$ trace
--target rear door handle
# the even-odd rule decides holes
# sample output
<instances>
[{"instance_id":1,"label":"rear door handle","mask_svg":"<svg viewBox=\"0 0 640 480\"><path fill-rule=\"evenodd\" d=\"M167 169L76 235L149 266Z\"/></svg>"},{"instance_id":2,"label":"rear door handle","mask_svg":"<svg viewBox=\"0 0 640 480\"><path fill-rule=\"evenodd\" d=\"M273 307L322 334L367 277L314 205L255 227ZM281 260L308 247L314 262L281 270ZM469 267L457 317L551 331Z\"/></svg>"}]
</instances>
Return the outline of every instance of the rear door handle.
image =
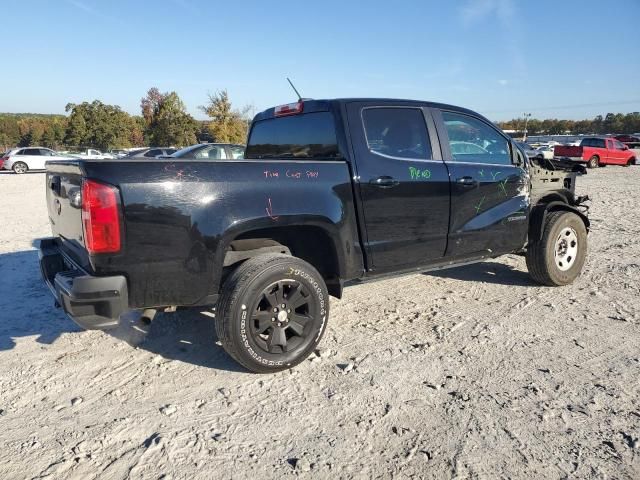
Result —
<instances>
[{"instance_id":1,"label":"rear door handle","mask_svg":"<svg viewBox=\"0 0 640 480\"><path fill-rule=\"evenodd\" d=\"M464 176L456 179L456 183L459 185L463 186L470 187L478 185L478 181L476 180L472 177L468 176Z\"/></svg>"},{"instance_id":2,"label":"rear door handle","mask_svg":"<svg viewBox=\"0 0 640 480\"><path fill-rule=\"evenodd\" d=\"M370 180L369 184L375 185L382 188L388 188L396 186L399 184L399 181L390 176L381 176Z\"/></svg>"}]
</instances>

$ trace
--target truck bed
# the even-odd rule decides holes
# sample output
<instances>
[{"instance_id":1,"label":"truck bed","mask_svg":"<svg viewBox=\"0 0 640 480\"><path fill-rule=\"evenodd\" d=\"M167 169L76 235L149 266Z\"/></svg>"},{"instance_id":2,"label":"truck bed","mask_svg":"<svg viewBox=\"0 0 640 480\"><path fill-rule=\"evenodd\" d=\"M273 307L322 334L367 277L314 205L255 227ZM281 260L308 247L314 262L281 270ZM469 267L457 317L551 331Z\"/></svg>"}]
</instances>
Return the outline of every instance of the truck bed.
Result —
<instances>
[{"instance_id":1,"label":"truck bed","mask_svg":"<svg viewBox=\"0 0 640 480\"><path fill-rule=\"evenodd\" d=\"M343 161L326 161L316 162L236 160L217 161L167 160L146 159L116 162L79 159L47 163L47 201L55 244L67 258L92 275L101 276L123 275L127 278L130 308L173 305L213 304L219 287L225 254L230 248L230 238L240 235L246 229L270 229L296 222L308 225L328 225L342 247L338 250L352 253L342 261L347 271L343 272L346 278L362 274L362 262L348 165ZM117 254L89 255L84 247L81 210L71 204L83 180L89 178L118 187L122 212L122 250Z\"/></svg>"}]
</instances>

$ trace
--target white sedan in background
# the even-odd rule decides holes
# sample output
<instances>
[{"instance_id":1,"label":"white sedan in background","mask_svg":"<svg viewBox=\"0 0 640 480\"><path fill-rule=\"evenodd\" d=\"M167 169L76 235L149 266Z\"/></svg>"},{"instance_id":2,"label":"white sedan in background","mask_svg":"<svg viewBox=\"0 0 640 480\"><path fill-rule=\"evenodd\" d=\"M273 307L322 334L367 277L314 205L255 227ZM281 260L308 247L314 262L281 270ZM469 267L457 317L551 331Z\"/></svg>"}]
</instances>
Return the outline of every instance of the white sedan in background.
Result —
<instances>
[{"instance_id":1,"label":"white sedan in background","mask_svg":"<svg viewBox=\"0 0 640 480\"><path fill-rule=\"evenodd\" d=\"M542 146L538 148L537 147L536 151L542 153L543 157L543 158L551 160L554 158L554 146Z\"/></svg>"},{"instance_id":2,"label":"white sedan in background","mask_svg":"<svg viewBox=\"0 0 640 480\"><path fill-rule=\"evenodd\" d=\"M62 155L50 149L42 147L26 147L9 150L0 160L3 169L10 170L17 174L22 174L32 170L45 170L45 161L69 159L70 155Z\"/></svg>"}]
</instances>

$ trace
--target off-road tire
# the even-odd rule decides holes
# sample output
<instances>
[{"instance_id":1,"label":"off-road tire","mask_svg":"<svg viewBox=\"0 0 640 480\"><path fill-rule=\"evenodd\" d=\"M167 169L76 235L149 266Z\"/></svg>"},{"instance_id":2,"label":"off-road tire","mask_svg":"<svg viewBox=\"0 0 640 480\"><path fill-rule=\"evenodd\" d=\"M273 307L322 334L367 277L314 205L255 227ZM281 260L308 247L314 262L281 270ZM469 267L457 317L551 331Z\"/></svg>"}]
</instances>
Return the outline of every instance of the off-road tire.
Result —
<instances>
[{"instance_id":1,"label":"off-road tire","mask_svg":"<svg viewBox=\"0 0 640 480\"><path fill-rule=\"evenodd\" d=\"M270 373L289 369L300 363L312 353L320 341L325 331L329 315L329 296L324 280L315 268L299 258L282 254L264 254L246 260L229 275L224 283L216 314L216 333L223 347L229 355L248 370L258 373ZM285 288L289 288L291 284L300 284L307 295L308 307L312 321L305 328L306 335L297 337L299 343L291 351L273 352L264 349L263 341L252 329L255 325L253 315L265 301L264 291L274 284L287 284ZM275 324L270 327L272 333L276 327ZM293 333L285 326L288 335Z\"/></svg>"},{"instance_id":2,"label":"off-road tire","mask_svg":"<svg viewBox=\"0 0 640 480\"><path fill-rule=\"evenodd\" d=\"M531 277L540 284L550 286L563 286L571 283L579 276L585 262L587 250L587 233L585 225L582 219L574 213L565 211L555 211L547 215L541 240L528 245L526 255L526 264ZM555 250L557 241L561 232L568 228L572 229L577 237L577 253L570 268L563 271L556 263Z\"/></svg>"},{"instance_id":3,"label":"off-road tire","mask_svg":"<svg viewBox=\"0 0 640 480\"><path fill-rule=\"evenodd\" d=\"M28 171L28 167L26 163L20 161L13 164L12 169L15 174L23 174L27 172Z\"/></svg>"},{"instance_id":4,"label":"off-road tire","mask_svg":"<svg viewBox=\"0 0 640 480\"><path fill-rule=\"evenodd\" d=\"M599 161L599 157L596 155L595 155L591 157L587 163L587 167L590 168L598 168L600 165Z\"/></svg>"}]
</instances>

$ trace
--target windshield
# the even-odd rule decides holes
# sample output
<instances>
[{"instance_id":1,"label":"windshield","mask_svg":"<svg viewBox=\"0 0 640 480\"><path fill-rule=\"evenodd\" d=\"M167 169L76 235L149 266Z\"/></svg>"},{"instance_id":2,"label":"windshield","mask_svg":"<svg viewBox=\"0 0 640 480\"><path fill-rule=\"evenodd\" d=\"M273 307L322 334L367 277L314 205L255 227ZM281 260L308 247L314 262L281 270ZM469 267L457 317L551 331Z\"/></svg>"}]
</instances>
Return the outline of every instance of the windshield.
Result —
<instances>
[{"instance_id":1,"label":"windshield","mask_svg":"<svg viewBox=\"0 0 640 480\"><path fill-rule=\"evenodd\" d=\"M329 112L317 112L306 114L272 118L255 122L252 128L244 157L257 159L266 158L339 158L340 154L338 149L333 115Z\"/></svg>"}]
</instances>

